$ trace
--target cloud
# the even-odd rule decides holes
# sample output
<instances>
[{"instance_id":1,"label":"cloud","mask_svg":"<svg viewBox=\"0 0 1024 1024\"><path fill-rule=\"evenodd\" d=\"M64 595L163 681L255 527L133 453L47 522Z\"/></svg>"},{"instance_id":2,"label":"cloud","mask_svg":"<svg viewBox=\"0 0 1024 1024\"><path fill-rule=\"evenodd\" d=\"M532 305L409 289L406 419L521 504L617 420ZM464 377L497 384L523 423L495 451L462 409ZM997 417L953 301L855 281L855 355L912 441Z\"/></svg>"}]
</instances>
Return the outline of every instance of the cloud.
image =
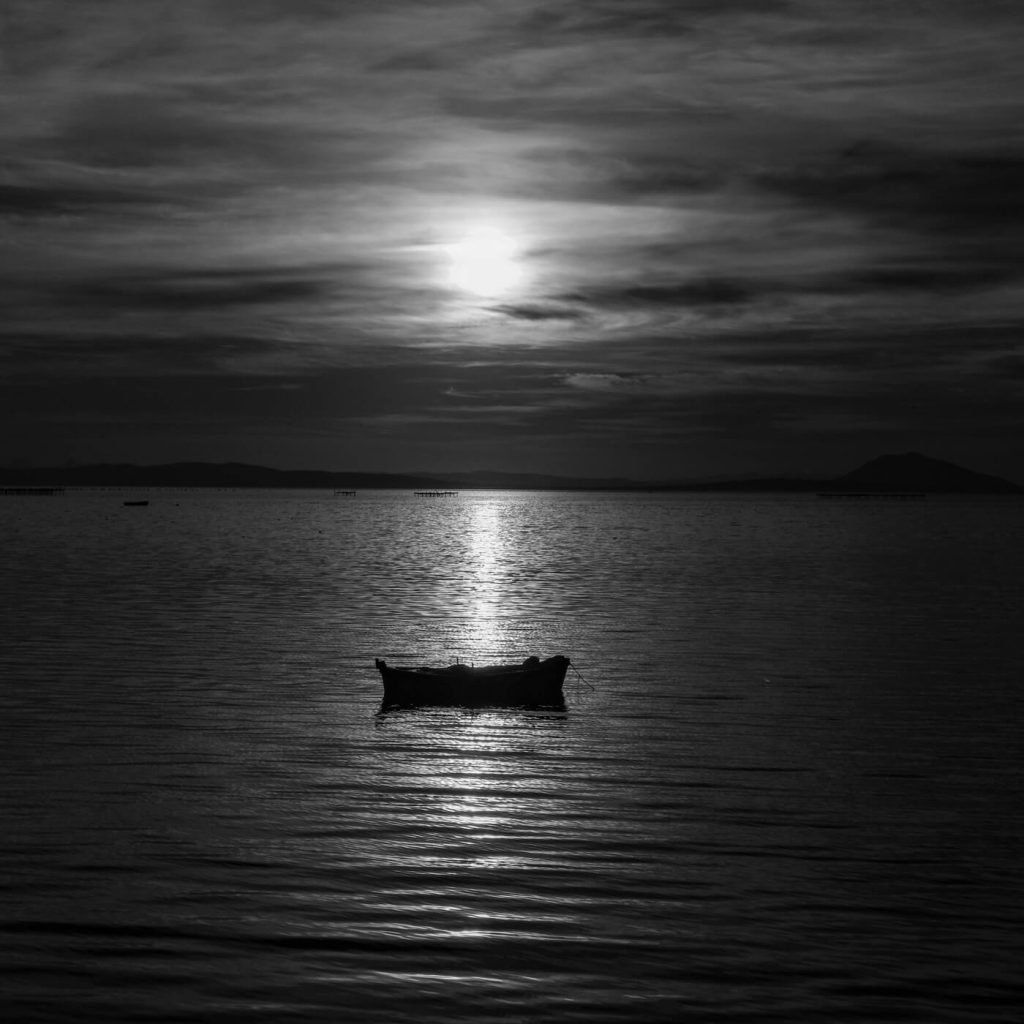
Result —
<instances>
[{"instance_id":1,"label":"cloud","mask_svg":"<svg viewBox=\"0 0 1024 1024\"><path fill-rule=\"evenodd\" d=\"M1016 230L1024 226L1024 196L1019 186L1024 170L1024 155L1011 152L945 152L917 151L864 140L836 154L780 171L764 172L753 177L756 185L788 195L803 203L842 210L923 231L940 234L985 231L997 226Z\"/></svg>"},{"instance_id":2,"label":"cloud","mask_svg":"<svg viewBox=\"0 0 1024 1024\"><path fill-rule=\"evenodd\" d=\"M229 270L131 274L74 282L53 289L63 301L74 305L98 307L106 309L186 310L223 309L228 307L307 303L330 294L331 287L323 276L294 271L290 273L283 270Z\"/></svg>"},{"instance_id":3,"label":"cloud","mask_svg":"<svg viewBox=\"0 0 1024 1024\"><path fill-rule=\"evenodd\" d=\"M143 420L146 404L115 396L120 388L148 390L187 432L188 417L238 424L237 444L256 434L342 436L357 419L389 424L394 445L462 452L516 451L524 461L576 443L628 463L649 443L668 459L691 438L802 436L905 422L994 423L1019 396L1024 151L1015 131L1019 71L1012 4L940 0L923 8L837 0L534 0L506 6L459 0L410 2L267 0L245 5L111 0L101 5L14 0L0 117L3 280L0 361L27 392L49 381L68 409L120 409ZM475 224L495 224L519 241L524 272L518 290L489 300L456 291L444 275L442 248ZM55 422L61 403L38 405Z\"/></svg>"},{"instance_id":4,"label":"cloud","mask_svg":"<svg viewBox=\"0 0 1024 1024\"><path fill-rule=\"evenodd\" d=\"M564 382L571 388L590 393L613 395L655 394L672 395L693 390L694 379L695 375L682 373L666 374L647 372L607 372L577 372L569 373L564 376Z\"/></svg>"},{"instance_id":5,"label":"cloud","mask_svg":"<svg viewBox=\"0 0 1024 1024\"><path fill-rule=\"evenodd\" d=\"M150 172L156 184L177 178L207 179L210 185L237 189L243 181L247 189L282 178L290 181L319 180L333 145L343 133L309 121L287 122L280 111L269 116L240 103L227 106L194 97L173 97L150 91L88 95L67 110L52 146L63 160L93 168Z\"/></svg>"},{"instance_id":6,"label":"cloud","mask_svg":"<svg viewBox=\"0 0 1024 1024\"><path fill-rule=\"evenodd\" d=\"M762 17L791 7L789 0L563 0L543 4L524 17L520 24L521 31L532 39L625 37L633 39L674 36L694 30L700 21L751 15Z\"/></svg>"},{"instance_id":7,"label":"cloud","mask_svg":"<svg viewBox=\"0 0 1024 1024\"><path fill-rule=\"evenodd\" d=\"M493 311L510 318L529 322L550 321L579 321L585 319L586 315L583 311L562 305L544 304L537 303L523 304L508 303L488 307Z\"/></svg>"},{"instance_id":8,"label":"cloud","mask_svg":"<svg viewBox=\"0 0 1024 1024\"><path fill-rule=\"evenodd\" d=\"M41 218L88 214L104 211L121 211L153 204L155 198L130 188L23 182L0 183L0 218Z\"/></svg>"},{"instance_id":9,"label":"cloud","mask_svg":"<svg viewBox=\"0 0 1024 1024\"><path fill-rule=\"evenodd\" d=\"M761 290L756 283L724 278L697 278L693 279L661 284L636 284L621 286L607 286L568 294L565 298L611 308L648 307L674 307L730 305L745 302L753 297Z\"/></svg>"},{"instance_id":10,"label":"cloud","mask_svg":"<svg viewBox=\"0 0 1024 1024\"><path fill-rule=\"evenodd\" d=\"M1020 269L996 260L986 260L979 254L977 262L939 263L932 265L911 262L877 265L854 271L834 283L834 287L848 290L869 291L876 289L890 291L919 291L947 293L952 290L979 290L993 287L1003 282L1017 279L1023 273Z\"/></svg>"},{"instance_id":11,"label":"cloud","mask_svg":"<svg viewBox=\"0 0 1024 1024\"><path fill-rule=\"evenodd\" d=\"M7 377L25 383L37 377L42 380L73 379L105 379L187 377L204 374L224 376L227 365L234 367L231 375L238 375L242 365L263 366L265 372L281 372L285 367L284 353L288 352L288 363L302 362L300 353L283 350L280 338L269 332L262 336L242 333L218 334L208 332L181 333L170 329L162 333L115 330L98 332L80 323L76 330L61 334L53 330L26 332L4 338L0 344L0 365Z\"/></svg>"}]
</instances>

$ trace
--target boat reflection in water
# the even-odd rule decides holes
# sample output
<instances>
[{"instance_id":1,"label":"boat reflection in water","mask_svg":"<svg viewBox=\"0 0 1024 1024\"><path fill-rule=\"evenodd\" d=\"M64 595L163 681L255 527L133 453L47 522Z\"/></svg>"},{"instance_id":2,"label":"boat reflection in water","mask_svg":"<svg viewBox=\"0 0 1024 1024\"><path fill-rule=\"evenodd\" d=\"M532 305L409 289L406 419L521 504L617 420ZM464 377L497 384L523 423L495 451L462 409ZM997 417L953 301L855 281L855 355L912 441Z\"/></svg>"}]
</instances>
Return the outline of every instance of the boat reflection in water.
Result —
<instances>
[{"instance_id":1,"label":"boat reflection in water","mask_svg":"<svg viewBox=\"0 0 1024 1024\"><path fill-rule=\"evenodd\" d=\"M384 691L383 708L430 706L501 707L543 707L564 709L565 704L562 686L571 659L560 655L542 660L534 656L520 663L474 667L459 663L445 667L390 667L381 659L376 659L375 664L381 675Z\"/></svg>"}]
</instances>

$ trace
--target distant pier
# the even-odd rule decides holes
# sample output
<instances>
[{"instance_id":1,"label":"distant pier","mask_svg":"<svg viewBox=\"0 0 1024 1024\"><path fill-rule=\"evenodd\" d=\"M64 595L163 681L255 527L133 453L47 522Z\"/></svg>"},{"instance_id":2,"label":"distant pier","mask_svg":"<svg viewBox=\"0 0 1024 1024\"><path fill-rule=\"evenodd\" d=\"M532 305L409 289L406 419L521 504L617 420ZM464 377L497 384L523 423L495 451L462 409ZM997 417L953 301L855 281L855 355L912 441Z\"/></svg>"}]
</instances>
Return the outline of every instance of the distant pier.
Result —
<instances>
[{"instance_id":1,"label":"distant pier","mask_svg":"<svg viewBox=\"0 0 1024 1024\"><path fill-rule=\"evenodd\" d=\"M0 489L0 494L5 495L36 496L50 496L63 494L66 490L62 487L4 487Z\"/></svg>"},{"instance_id":2,"label":"distant pier","mask_svg":"<svg viewBox=\"0 0 1024 1024\"><path fill-rule=\"evenodd\" d=\"M353 496L357 494L356 490L347 490L337 489L333 492L335 496Z\"/></svg>"},{"instance_id":3,"label":"distant pier","mask_svg":"<svg viewBox=\"0 0 1024 1024\"><path fill-rule=\"evenodd\" d=\"M450 490L423 490L423 491L414 491L415 496L432 497L449 497L458 495L458 491Z\"/></svg>"}]
</instances>

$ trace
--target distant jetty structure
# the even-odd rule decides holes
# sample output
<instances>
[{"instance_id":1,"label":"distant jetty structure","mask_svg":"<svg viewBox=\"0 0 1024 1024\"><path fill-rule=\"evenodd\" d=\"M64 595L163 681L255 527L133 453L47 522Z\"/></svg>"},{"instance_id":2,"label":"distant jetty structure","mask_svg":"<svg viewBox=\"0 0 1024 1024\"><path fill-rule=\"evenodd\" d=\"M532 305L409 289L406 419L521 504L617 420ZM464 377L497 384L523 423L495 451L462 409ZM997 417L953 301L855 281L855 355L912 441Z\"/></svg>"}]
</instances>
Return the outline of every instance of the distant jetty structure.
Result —
<instances>
[{"instance_id":1,"label":"distant jetty structure","mask_svg":"<svg viewBox=\"0 0 1024 1024\"><path fill-rule=\"evenodd\" d=\"M354 490L349 490L335 489L334 494L336 496L354 496L357 492Z\"/></svg>"},{"instance_id":2,"label":"distant jetty structure","mask_svg":"<svg viewBox=\"0 0 1024 1024\"><path fill-rule=\"evenodd\" d=\"M4 487L0 489L0 494L5 495L32 496L51 496L63 494L66 490L62 487Z\"/></svg>"},{"instance_id":3,"label":"distant jetty structure","mask_svg":"<svg viewBox=\"0 0 1024 1024\"><path fill-rule=\"evenodd\" d=\"M459 492L454 490L423 490L414 492L415 496L428 497L448 497L457 496Z\"/></svg>"}]
</instances>

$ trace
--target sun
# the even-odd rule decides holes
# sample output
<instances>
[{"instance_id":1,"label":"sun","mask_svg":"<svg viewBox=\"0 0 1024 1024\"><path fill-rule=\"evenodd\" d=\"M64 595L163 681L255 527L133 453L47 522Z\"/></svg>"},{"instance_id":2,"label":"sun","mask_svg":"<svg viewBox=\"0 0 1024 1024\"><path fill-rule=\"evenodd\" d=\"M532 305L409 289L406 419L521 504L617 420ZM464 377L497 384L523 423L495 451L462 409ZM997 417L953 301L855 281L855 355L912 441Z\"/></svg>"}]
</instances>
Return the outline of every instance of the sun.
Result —
<instances>
[{"instance_id":1,"label":"sun","mask_svg":"<svg viewBox=\"0 0 1024 1024\"><path fill-rule=\"evenodd\" d=\"M489 228L481 228L472 232L456 243L446 247L450 262L450 281L456 288L482 296L498 296L514 289L522 279L523 273L516 244L512 238L498 230Z\"/></svg>"}]
</instances>

